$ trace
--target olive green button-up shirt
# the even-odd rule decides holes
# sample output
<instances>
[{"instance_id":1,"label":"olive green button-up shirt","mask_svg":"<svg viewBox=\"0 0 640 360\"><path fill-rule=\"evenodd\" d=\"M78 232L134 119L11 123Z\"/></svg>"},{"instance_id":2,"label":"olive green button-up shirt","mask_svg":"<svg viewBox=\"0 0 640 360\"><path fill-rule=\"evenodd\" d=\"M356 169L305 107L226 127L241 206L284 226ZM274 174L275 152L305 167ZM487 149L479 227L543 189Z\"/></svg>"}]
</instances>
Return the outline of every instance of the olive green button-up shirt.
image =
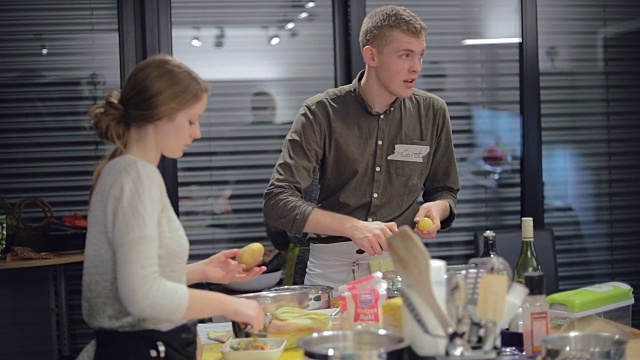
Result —
<instances>
[{"instance_id":1,"label":"olive green button-up shirt","mask_svg":"<svg viewBox=\"0 0 640 360\"><path fill-rule=\"evenodd\" d=\"M282 151L264 195L264 214L267 222L296 235L301 234L312 211L316 207L367 221L395 222L399 225L415 226L414 219L419 207L417 200L421 194L424 201L446 200L451 206L451 216L442 222L442 229L450 227L455 215L455 207L460 186L452 141L450 120L445 102L436 96L415 88L410 98L398 98L385 113L377 113L368 105L360 93L359 82L363 75L362 71L352 84L329 90L306 100L299 111L285 140ZM302 190L309 185L316 170L320 173L320 189L317 205L303 200Z\"/></svg>"}]
</instances>

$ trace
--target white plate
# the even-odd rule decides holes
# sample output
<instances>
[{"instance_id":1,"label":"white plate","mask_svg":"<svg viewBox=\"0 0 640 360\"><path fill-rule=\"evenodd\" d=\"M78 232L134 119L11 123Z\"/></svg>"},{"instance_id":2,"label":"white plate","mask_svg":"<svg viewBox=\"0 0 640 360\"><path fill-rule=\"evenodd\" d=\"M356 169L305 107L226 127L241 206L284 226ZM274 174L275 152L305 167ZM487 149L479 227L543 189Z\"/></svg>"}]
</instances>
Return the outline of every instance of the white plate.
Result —
<instances>
[{"instance_id":1,"label":"white plate","mask_svg":"<svg viewBox=\"0 0 640 360\"><path fill-rule=\"evenodd\" d=\"M275 286L280 280L282 276L282 270L274 272L260 275L255 279L250 281L244 282L233 282L223 285L229 289L240 292L254 292L263 290Z\"/></svg>"}]
</instances>

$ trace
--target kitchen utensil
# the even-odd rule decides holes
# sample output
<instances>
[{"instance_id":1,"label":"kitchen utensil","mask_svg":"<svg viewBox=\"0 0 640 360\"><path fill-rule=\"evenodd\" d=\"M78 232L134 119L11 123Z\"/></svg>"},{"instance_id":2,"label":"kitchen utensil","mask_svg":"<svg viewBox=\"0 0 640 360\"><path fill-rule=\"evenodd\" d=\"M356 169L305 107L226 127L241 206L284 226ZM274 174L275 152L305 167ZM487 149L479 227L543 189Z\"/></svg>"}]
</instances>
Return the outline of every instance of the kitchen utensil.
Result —
<instances>
[{"instance_id":1,"label":"kitchen utensil","mask_svg":"<svg viewBox=\"0 0 640 360\"><path fill-rule=\"evenodd\" d=\"M628 340L618 335L609 334L581 333L574 332L572 333L547 336L542 339L542 359L547 360L620 360L624 359L625 351Z\"/></svg>"},{"instance_id":2,"label":"kitchen utensil","mask_svg":"<svg viewBox=\"0 0 640 360\"><path fill-rule=\"evenodd\" d=\"M455 330L453 324L436 299L431 284L431 270L430 265L431 257L427 249L412 229L405 225L400 227L398 231L387 239L387 245L397 272L403 278L403 287L410 287L415 294L410 301L414 309L420 309L421 318L428 329L426 333L437 336L445 336L449 338L449 343L456 343L452 348L446 347L455 352L459 352L459 346L464 346L467 351L466 343L456 340L461 337Z\"/></svg>"},{"instance_id":3,"label":"kitchen utensil","mask_svg":"<svg viewBox=\"0 0 640 360\"><path fill-rule=\"evenodd\" d=\"M497 323L503 316L509 280L505 275L489 274L485 274L480 280L476 316L483 321L484 329L483 350L490 350L494 348L495 343L498 333Z\"/></svg>"},{"instance_id":4,"label":"kitchen utensil","mask_svg":"<svg viewBox=\"0 0 640 360\"><path fill-rule=\"evenodd\" d=\"M255 331L250 324L244 326L236 321L232 321L232 328L235 338L247 338L251 337L255 339L260 338L265 338L268 336L268 332L269 326L272 320L272 317L271 313L265 314L264 324L262 328Z\"/></svg>"},{"instance_id":5,"label":"kitchen utensil","mask_svg":"<svg viewBox=\"0 0 640 360\"><path fill-rule=\"evenodd\" d=\"M445 334L450 334L454 332L453 324L436 300L431 287L430 281L424 279L430 279L430 263L431 257L428 251L417 235L407 225L400 227L398 231L390 236L387 240L387 244L394 264L398 273L403 279L403 286L411 286L416 293L418 298L425 303L432 312L435 318L440 325Z\"/></svg>"},{"instance_id":6,"label":"kitchen utensil","mask_svg":"<svg viewBox=\"0 0 640 360\"><path fill-rule=\"evenodd\" d=\"M442 338L448 340L443 344L446 344L445 353L451 357L459 357L471 350L460 336L450 339L445 335L439 335L441 329L430 329L428 324L434 324L434 317L430 310L424 306L423 302L420 301L416 294L410 286L401 289L403 303L423 332L430 335L435 338ZM438 346L437 341L431 343L430 347Z\"/></svg>"},{"instance_id":7,"label":"kitchen utensil","mask_svg":"<svg viewBox=\"0 0 640 360\"><path fill-rule=\"evenodd\" d=\"M513 279L513 273L511 267L507 261L503 258L499 256L495 256L491 257L475 258L470 259L468 263L474 265L478 268L483 270L487 273L503 275L509 279Z\"/></svg>"},{"instance_id":8,"label":"kitchen utensil","mask_svg":"<svg viewBox=\"0 0 640 360\"><path fill-rule=\"evenodd\" d=\"M332 301L333 297L333 287L329 286L321 285L290 285L288 286L280 286L269 289L268 291L286 291L302 289L303 290L307 290L309 293L309 303L307 309L310 310L327 309L331 308Z\"/></svg>"},{"instance_id":9,"label":"kitchen utensil","mask_svg":"<svg viewBox=\"0 0 640 360\"><path fill-rule=\"evenodd\" d=\"M465 334L465 338L471 347L475 347L479 340L480 320L477 316L476 311L479 289L480 279L482 275L480 269L473 267L475 268L469 268L465 273L465 284L467 291L466 310L470 318L470 323L468 331Z\"/></svg>"},{"instance_id":10,"label":"kitchen utensil","mask_svg":"<svg viewBox=\"0 0 640 360\"><path fill-rule=\"evenodd\" d=\"M490 326L492 334L487 334L487 329L485 329L485 337L483 340L483 347L493 346L487 340L495 342L495 338L499 330L497 328L497 322L487 322L478 316L477 311L481 279L486 275L491 275L502 276L507 282L507 289L512 275L512 270L506 260L498 256L493 257L479 258L473 258L469 260L469 268L465 274L465 281L467 288L467 310L471 319L469 330L465 335L468 342L472 348L479 346L480 328ZM500 311L504 312L504 300L506 296L506 291L499 297L503 298L500 301L502 305ZM490 337L494 339L487 339Z\"/></svg>"},{"instance_id":11,"label":"kitchen utensil","mask_svg":"<svg viewBox=\"0 0 640 360\"><path fill-rule=\"evenodd\" d=\"M304 289L300 289L294 290L272 292L266 291L262 292L237 295L235 297L255 300L259 303L266 316L276 312L279 308L286 307L294 307L303 309L307 308L309 300L309 291ZM253 333L247 325L241 324L235 321L231 321L234 336L240 338L253 336ZM266 320L264 324L268 324Z\"/></svg>"},{"instance_id":12,"label":"kitchen utensil","mask_svg":"<svg viewBox=\"0 0 640 360\"><path fill-rule=\"evenodd\" d=\"M503 329L507 328L509 323L523 303L525 298L529 292L528 288L523 285L518 283L512 282L506 297L505 308L504 314L498 323L498 329Z\"/></svg>"},{"instance_id":13,"label":"kitchen utensil","mask_svg":"<svg viewBox=\"0 0 640 360\"><path fill-rule=\"evenodd\" d=\"M311 360L346 359L353 360L376 359L399 360L404 359L404 352L409 342L400 334L383 330L340 330L338 331L327 331L310 335L303 338L298 341L298 346L303 349L305 358Z\"/></svg>"},{"instance_id":14,"label":"kitchen utensil","mask_svg":"<svg viewBox=\"0 0 640 360\"><path fill-rule=\"evenodd\" d=\"M439 335L441 328L430 328L433 324L433 315L429 313L429 309L426 309L420 300L418 300L418 296L410 286L406 286L400 290L403 302L403 303L409 311L420 328L423 332L432 336L446 338L446 335Z\"/></svg>"},{"instance_id":15,"label":"kitchen utensil","mask_svg":"<svg viewBox=\"0 0 640 360\"><path fill-rule=\"evenodd\" d=\"M455 269L449 266L447 274L447 310L450 319L454 322L455 328L458 333L465 333L464 322L466 313L465 310L465 306L467 298L467 291L464 279L466 269Z\"/></svg>"}]
</instances>

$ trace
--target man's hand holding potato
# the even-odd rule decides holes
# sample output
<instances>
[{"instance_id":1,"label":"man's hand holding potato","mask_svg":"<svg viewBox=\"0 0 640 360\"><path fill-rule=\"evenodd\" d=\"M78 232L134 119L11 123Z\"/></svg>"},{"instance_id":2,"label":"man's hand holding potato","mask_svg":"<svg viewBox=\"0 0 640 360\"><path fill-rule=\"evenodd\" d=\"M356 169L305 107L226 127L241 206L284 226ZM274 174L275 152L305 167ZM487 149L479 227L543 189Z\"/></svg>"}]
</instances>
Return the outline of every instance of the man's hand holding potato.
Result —
<instances>
[{"instance_id":1,"label":"man's hand holding potato","mask_svg":"<svg viewBox=\"0 0 640 360\"><path fill-rule=\"evenodd\" d=\"M441 219L446 219L450 214L450 208L449 203L443 200L439 200L432 202L424 203L420 208L414 219L416 225L413 231L422 238L430 239L435 238L436 234L441 228Z\"/></svg>"}]
</instances>

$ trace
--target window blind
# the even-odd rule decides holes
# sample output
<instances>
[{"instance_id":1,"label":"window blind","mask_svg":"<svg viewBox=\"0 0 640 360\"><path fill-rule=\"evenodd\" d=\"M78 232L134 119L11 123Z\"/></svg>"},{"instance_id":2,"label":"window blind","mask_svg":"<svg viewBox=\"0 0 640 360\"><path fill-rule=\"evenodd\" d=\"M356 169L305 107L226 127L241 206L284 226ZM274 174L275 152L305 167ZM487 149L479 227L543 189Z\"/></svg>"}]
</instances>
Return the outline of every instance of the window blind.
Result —
<instances>
[{"instance_id":1,"label":"window blind","mask_svg":"<svg viewBox=\"0 0 640 360\"><path fill-rule=\"evenodd\" d=\"M330 8L325 2L317 2L315 41L301 43L291 40L289 44L294 45L285 63L268 63L268 80L247 79L246 72L252 72L254 78L265 78L254 71L224 71L225 48L232 45L233 34L249 24L278 23L299 11L304 2L279 1L258 5L259 14L222 2L205 6L198 2L184 0L172 2L174 54L198 70L201 75L222 80L211 82L213 90L205 119L203 136L178 163L180 188L180 214L192 243L192 256L205 256L214 250L242 245L265 237L261 210L262 196L285 135L296 110L305 98L335 85L328 74L333 74L331 53ZM458 219L453 230L441 234L429 247L436 255L453 262L464 262L475 253L474 232L489 227L518 226L520 210L519 195L519 140L520 135L518 45L514 44L490 46L462 46L462 39L482 37L483 21L480 14L486 10L482 2L406 2L394 2L409 8L423 18L430 27L423 73L417 87L440 95L448 102L453 124L454 139L463 188L458 209ZM283 118L278 114L273 125L252 123L249 105L251 95L265 87L283 87L289 93L275 96L278 109L284 106L289 115ZM255 59L272 56L274 48L258 49L246 46L233 53ZM503 161L489 165L482 156L491 146L505 150ZM262 26L262 41L275 32L272 25ZM250 35L257 32L244 29L244 38L236 40L251 45ZM314 54L308 62L300 65L297 60L304 53ZM367 1L368 10L388 3ZM199 48L189 44L193 38L204 40ZM510 21L518 22L517 8L512 10ZM243 57L237 55L232 62L243 64ZM462 27L450 27L454 22L468 25ZM233 17L234 21L227 21L220 16ZM259 68L264 64L259 60L254 66ZM500 131L494 131L495 124L500 124ZM278 13L267 21L263 18Z\"/></svg>"},{"instance_id":2,"label":"window blind","mask_svg":"<svg viewBox=\"0 0 640 360\"><path fill-rule=\"evenodd\" d=\"M640 270L640 249L637 245L638 223L640 194L635 184L640 176L639 112L640 54L640 7L635 0L564 0L558 1L538 0L539 26L539 43L545 208L546 225L552 227L555 231L560 290L565 290L614 280L624 282L640 290L640 280L637 275ZM636 327L640 322L640 310L637 299L633 311L633 323Z\"/></svg>"},{"instance_id":3,"label":"window blind","mask_svg":"<svg viewBox=\"0 0 640 360\"><path fill-rule=\"evenodd\" d=\"M463 40L519 37L519 10L517 2L477 0L415 1L377 1L367 0L367 12L384 5L391 4L407 7L427 23L426 48L421 76L416 87L439 96L447 102L451 118L456 158L461 183L456 220L452 229L438 234L436 239L424 240L433 256L444 259L453 264L464 263L476 253L474 232L491 229L520 227L520 193L521 117L519 113L519 55L518 44L463 45ZM505 22L503 34L489 34L486 29L495 26L496 22ZM498 159L491 159L490 154L498 154Z\"/></svg>"},{"instance_id":4,"label":"window blind","mask_svg":"<svg viewBox=\"0 0 640 360\"><path fill-rule=\"evenodd\" d=\"M50 201L56 216L70 215L77 210L86 214L88 195L93 169L105 152L105 146L86 128L87 112L91 106L105 97L106 89L119 88L119 73L117 11L115 1L76 1L72 7L65 1L33 1L3 1L0 5L0 32L2 45L0 49L0 118L0 195L12 203L24 197L42 197Z\"/></svg>"},{"instance_id":5,"label":"window blind","mask_svg":"<svg viewBox=\"0 0 640 360\"><path fill-rule=\"evenodd\" d=\"M120 88L117 0L66 1L21 0L0 2L0 143L0 196L13 205L17 200L28 197L41 197L49 201L56 217L73 214L76 210L86 215L93 170L109 149L87 129L88 111L92 105L104 99L107 90ZM62 343L59 335L60 355L76 355L94 336L83 320L80 305L82 264L66 266L69 343ZM30 358L37 353L39 347L22 347L17 343L3 347L8 357ZM25 214L25 223L37 223L42 220L41 210L29 207Z\"/></svg>"},{"instance_id":6,"label":"window blind","mask_svg":"<svg viewBox=\"0 0 640 360\"><path fill-rule=\"evenodd\" d=\"M314 7L307 8L304 1L285 0L273 1L226 1L206 2L174 0L172 4L173 44L174 55L196 70L211 86L212 90L206 112L201 122L202 138L196 141L178 162L179 201L180 217L191 243L191 258L198 259L227 248L239 247L255 241L270 245L266 236L262 210L263 195L286 136L297 111L305 99L335 85L334 70L332 12L331 1L318 1ZM277 35L281 41L277 44L268 44ZM296 25L287 31L284 26L291 22Z\"/></svg>"}]
</instances>

